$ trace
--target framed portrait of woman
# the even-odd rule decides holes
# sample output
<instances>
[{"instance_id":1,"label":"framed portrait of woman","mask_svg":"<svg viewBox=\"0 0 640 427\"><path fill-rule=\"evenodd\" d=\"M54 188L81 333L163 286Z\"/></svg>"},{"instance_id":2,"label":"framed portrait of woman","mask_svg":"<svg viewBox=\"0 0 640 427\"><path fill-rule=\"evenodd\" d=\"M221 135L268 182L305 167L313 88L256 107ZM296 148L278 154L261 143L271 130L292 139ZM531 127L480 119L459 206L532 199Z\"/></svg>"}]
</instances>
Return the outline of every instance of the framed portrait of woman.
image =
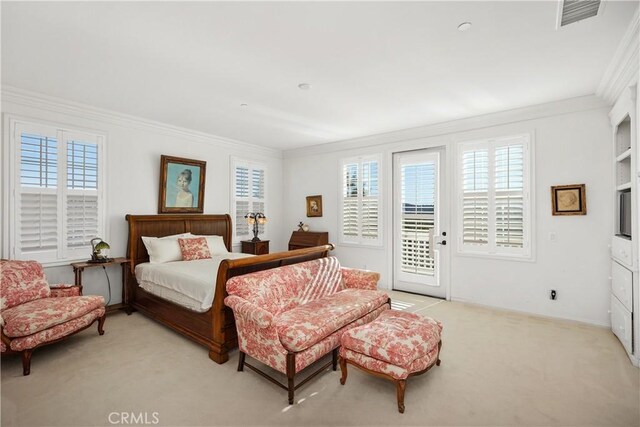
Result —
<instances>
[{"instance_id":1,"label":"framed portrait of woman","mask_svg":"<svg viewBox=\"0 0 640 427\"><path fill-rule=\"evenodd\" d=\"M159 205L158 213L203 213L205 184L206 162L202 161L163 155L161 157Z\"/></svg>"}]
</instances>

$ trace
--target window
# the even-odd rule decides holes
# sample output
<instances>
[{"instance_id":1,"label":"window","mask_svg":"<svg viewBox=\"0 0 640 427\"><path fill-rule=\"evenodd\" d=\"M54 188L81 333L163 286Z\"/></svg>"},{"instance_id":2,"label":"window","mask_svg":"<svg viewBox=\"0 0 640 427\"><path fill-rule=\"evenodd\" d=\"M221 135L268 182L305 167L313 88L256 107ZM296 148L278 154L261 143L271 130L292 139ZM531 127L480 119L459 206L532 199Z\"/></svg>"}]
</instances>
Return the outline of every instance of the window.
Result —
<instances>
[{"instance_id":1,"label":"window","mask_svg":"<svg viewBox=\"0 0 640 427\"><path fill-rule=\"evenodd\" d=\"M340 239L341 243L377 246L381 244L381 219L380 186L379 180L380 172L380 160L378 156L373 156L344 160L341 165L341 212Z\"/></svg>"},{"instance_id":2,"label":"window","mask_svg":"<svg viewBox=\"0 0 640 427\"><path fill-rule=\"evenodd\" d=\"M233 223L234 243L238 243L242 240L252 238L253 236L252 226L249 225L245 216L248 212L262 212L269 217L266 211L266 167L262 164L245 161L238 159L232 159L232 194L231 207ZM265 228L265 224L259 224L259 237L264 237L266 232Z\"/></svg>"},{"instance_id":3,"label":"window","mask_svg":"<svg viewBox=\"0 0 640 427\"><path fill-rule=\"evenodd\" d=\"M459 152L460 179L459 194L459 250L464 253L473 253L520 257L531 257L531 249L530 153L530 139L529 134L509 137L465 143L461 144Z\"/></svg>"},{"instance_id":4,"label":"window","mask_svg":"<svg viewBox=\"0 0 640 427\"><path fill-rule=\"evenodd\" d=\"M400 177L399 197L401 202L399 217L400 223L399 238L401 247L400 262L400 268L403 273L425 276L435 276L435 261L430 251L430 235L434 230L436 220L438 177L438 158L431 155L398 162Z\"/></svg>"},{"instance_id":5,"label":"window","mask_svg":"<svg viewBox=\"0 0 640 427\"><path fill-rule=\"evenodd\" d=\"M103 136L22 122L12 121L11 150L15 155L16 162L8 166L12 169L12 207L10 215L11 257L18 259L34 259L48 265L86 258L90 252L90 240L98 236L106 239L103 213L104 203Z\"/></svg>"}]
</instances>

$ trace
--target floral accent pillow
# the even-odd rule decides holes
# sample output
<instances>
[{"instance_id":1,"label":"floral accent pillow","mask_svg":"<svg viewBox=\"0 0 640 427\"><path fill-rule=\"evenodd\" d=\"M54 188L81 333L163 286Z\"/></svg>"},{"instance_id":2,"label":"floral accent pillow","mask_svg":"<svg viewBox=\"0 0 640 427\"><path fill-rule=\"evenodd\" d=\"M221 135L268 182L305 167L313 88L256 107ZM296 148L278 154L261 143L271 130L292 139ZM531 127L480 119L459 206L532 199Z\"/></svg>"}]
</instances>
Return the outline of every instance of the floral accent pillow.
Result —
<instances>
[{"instance_id":1,"label":"floral accent pillow","mask_svg":"<svg viewBox=\"0 0 640 427\"><path fill-rule=\"evenodd\" d=\"M179 238L178 241L181 251L183 260L185 261L203 259L207 259L211 258L211 254L208 246L206 238L202 237L198 237L196 238Z\"/></svg>"}]
</instances>

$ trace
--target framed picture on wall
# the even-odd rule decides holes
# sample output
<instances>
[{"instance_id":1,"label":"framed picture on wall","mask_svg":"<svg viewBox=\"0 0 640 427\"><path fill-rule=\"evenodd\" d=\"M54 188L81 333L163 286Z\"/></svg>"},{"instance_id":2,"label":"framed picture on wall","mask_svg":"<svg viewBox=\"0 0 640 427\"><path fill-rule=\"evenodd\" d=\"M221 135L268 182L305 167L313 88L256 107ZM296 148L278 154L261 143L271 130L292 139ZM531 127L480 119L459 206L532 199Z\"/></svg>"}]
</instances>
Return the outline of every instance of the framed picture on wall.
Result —
<instances>
[{"instance_id":1,"label":"framed picture on wall","mask_svg":"<svg viewBox=\"0 0 640 427\"><path fill-rule=\"evenodd\" d=\"M573 185L551 186L552 210L552 215L586 215L587 211L586 200L586 191L585 184L577 184Z\"/></svg>"},{"instance_id":2,"label":"framed picture on wall","mask_svg":"<svg viewBox=\"0 0 640 427\"><path fill-rule=\"evenodd\" d=\"M306 197L307 217L323 217L322 208L322 195L316 195L314 196L310 196Z\"/></svg>"},{"instance_id":3,"label":"framed picture on wall","mask_svg":"<svg viewBox=\"0 0 640 427\"><path fill-rule=\"evenodd\" d=\"M203 213L205 184L206 162L202 161L162 155L161 159L159 201L158 213Z\"/></svg>"}]
</instances>

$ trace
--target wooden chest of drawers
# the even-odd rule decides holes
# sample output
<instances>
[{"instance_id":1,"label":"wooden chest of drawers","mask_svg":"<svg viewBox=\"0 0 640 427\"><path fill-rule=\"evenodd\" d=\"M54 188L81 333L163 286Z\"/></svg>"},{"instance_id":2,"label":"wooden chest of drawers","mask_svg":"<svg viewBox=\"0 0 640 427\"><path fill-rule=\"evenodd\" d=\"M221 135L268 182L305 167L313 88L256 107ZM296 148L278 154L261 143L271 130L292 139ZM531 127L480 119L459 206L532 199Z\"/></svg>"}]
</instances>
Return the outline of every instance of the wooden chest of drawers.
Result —
<instances>
[{"instance_id":1,"label":"wooden chest of drawers","mask_svg":"<svg viewBox=\"0 0 640 427\"><path fill-rule=\"evenodd\" d=\"M291 236L288 246L289 250L299 249L316 246L325 245L329 243L328 232L314 232L294 231Z\"/></svg>"}]
</instances>

